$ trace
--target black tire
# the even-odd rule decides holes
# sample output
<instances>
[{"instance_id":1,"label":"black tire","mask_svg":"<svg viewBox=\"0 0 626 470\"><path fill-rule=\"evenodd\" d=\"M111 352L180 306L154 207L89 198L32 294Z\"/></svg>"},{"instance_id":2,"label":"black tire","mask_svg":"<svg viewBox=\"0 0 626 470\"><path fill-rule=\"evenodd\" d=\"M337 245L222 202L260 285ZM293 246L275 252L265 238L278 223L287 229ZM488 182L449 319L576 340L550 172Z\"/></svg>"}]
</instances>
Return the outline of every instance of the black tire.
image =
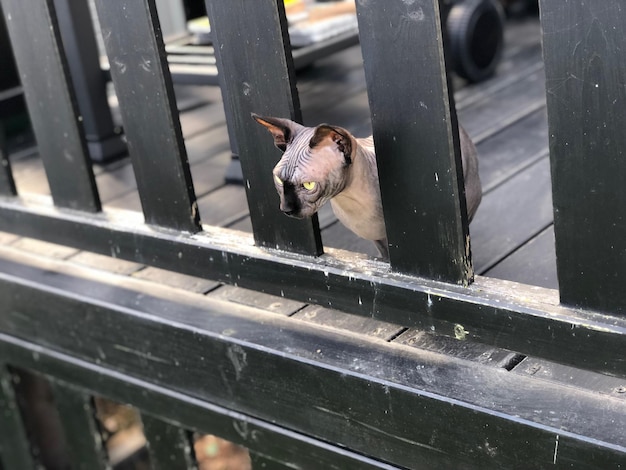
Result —
<instances>
[{"instance_id":1,"label":"black tire","mask_svg":"<svg viewBox=\"0 0 626 470\"><path fill-rule=\"evenodd\" d=\"M504 43L504 14L500 3L493 0L466 0L457 3L451 8L446 21L448 36L449 48L454 69L458 75L472 82L479 82L493 75L500 60Z\"/></svg>"}]
</instances>

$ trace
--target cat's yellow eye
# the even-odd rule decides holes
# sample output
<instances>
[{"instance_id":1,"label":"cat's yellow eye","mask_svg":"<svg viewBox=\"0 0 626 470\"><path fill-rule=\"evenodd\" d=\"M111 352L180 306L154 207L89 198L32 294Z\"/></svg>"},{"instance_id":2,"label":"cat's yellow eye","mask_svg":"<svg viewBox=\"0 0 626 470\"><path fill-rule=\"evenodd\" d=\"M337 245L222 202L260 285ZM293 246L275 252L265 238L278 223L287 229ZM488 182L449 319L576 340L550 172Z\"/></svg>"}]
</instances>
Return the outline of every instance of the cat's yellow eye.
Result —
<instances>
[{"instance_id":1,"label":"cat's yellow eye","mask_svg":"<svg viewBox=\"0 0 626 470\"><path fill-rule=\"evenodd\" d=\"M315 189L316 185L316 183L314 182L305 182L304 181L303 186L306 190L311 191Z\"/></svg>"},{"instance_id":2,"label":"cat's yellow eye","mask_svg":"<svg viewBox=\"0 0 626 470\"><path fill-rule=\"evenodd\" d=\"M282 186L283 186L283 182L278 176L274 175L274 180L277 185Z\"/></svg>"}]
</instances>

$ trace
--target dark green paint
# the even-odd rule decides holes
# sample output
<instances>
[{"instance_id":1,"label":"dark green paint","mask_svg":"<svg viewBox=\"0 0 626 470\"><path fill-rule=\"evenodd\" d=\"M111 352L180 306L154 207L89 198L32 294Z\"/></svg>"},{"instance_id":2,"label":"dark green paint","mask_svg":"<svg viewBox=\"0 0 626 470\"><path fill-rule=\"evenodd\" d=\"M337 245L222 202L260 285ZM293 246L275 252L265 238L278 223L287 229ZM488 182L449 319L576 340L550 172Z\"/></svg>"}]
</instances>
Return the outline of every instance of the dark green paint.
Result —
<instances>
[{"instance_id":1,"label":"dark green paint","mask_svg":"<svg viewBox=\"0 0 626 470\"><path fill-rule=\"evenodd\" d=\"M7 25L29 112L30 119L38 144L39 152L43 160L53 200L59 207L95 212L100 211L100 202L87 150L83 129L70 79L54 10L53 0L42 0L31 5L19 0L3 0L2 5L5 17Z\"/></svg>"},{"instance_id":2,"label":"dark green paint","mask_svg":"<svg viewBox=\"0 0 626 470\"><path fill-rule=\"evenodd\" d=\"M154 0L132 1L128 0L112 2L104 0L96 0L96 4L111 70L112 77L120 105L125 134L128 141L128 150L131 157L143 210L147 223L161 227L189 232L200 231L198 210L174 95L173 87L167 64L164 46Z\"/></svg>"},{"instance_id":3,"label":"dark green paint","mask_svg":"<svg viewBox=\"0 0 626 470\"><path fill-rule=\"evenodd\" d=\"M372 120L391 263L394 270L436 280L466 285L473 279L468 237L468 225L465 205L457 123L452 94L447 82L443 49L440 16L437 0L413 1L387 0L383 2L369 1L357 2L360 33ZM402 51L401 58L389 51Z\"/></svg>"},{"instance_id":4,"label":"dark green paint","mask_svg":"<svg viewBox=\"0 0 626 470\"><path fill-rule=\"evenodd\" d=\"M317 217L303 220L290 219L280 211L271 171L280 158L280 151L276 149L266 131L251 118L251 113L289 118L301 122L301 117L283 3L275 0L218 0L206 2L211 21L224 104L228 109L226 114L232 116L232 133L237 142L255 240L258 245L312 255L319 255L323 251Z\"/></svg>"},{"instance_id":5,"label":"dark green paint","mask_svg":"<svg viewBox=\"0 0 626 470\"><path fill-rule=\"evenodd\" d=\"M96 411L93 398L85 392L74 388L64 383L52 380L54 399L64 430L65 438L72 461L72 468L78 470L108 470L112 468L109 464L104 446L99 424L96 419Z\"/></svg>"},{"instance_id":6,"label":"dark green paint","mask_svg":"<svg viewBox=\"0 0 626 470\"><path fill-rule=\"evenodd\" d=\"M542 0L541 7L549 124L557 263L561 301L567 305L619 314L626 314L626 185L623 180L626 173L626 116L623 109L626 102L626 56L623 51L626 44L626 9L620 0L605 0L552 1Z\"/></svg>"}]
</instances>

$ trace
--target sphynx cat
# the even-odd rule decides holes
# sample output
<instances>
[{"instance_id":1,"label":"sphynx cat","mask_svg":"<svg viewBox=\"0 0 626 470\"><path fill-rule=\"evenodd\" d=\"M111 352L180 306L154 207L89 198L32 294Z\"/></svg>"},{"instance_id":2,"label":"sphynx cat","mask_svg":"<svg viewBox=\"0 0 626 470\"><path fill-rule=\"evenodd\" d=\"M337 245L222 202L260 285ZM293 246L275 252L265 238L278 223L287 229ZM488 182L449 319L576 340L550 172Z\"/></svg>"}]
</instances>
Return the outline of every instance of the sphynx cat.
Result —
<instances>
[{"instance_id":1,"label":"sphynx cat","mask_svg":"<svg viewBox=\"0 0 626 470\"><path fill-rule=\"evenodd\" d=\"M288 119L260 116L253 113L253 118L273 135L275 146L285 153L273 170L274 183L280 199L280 210L290 217L300 218L311 217L329 200L335 215L346 227L360 237L373 241L381 255L387 261L389 257L387 238L381 200L375 151L372 137L356 138L344 128L323 124L313 127L306 127ZM478 159L475 146L463 128L459 126L459 132L468 217L471 222L482 198L482 188L478 171Z\"/></svg>"}]
</instances>

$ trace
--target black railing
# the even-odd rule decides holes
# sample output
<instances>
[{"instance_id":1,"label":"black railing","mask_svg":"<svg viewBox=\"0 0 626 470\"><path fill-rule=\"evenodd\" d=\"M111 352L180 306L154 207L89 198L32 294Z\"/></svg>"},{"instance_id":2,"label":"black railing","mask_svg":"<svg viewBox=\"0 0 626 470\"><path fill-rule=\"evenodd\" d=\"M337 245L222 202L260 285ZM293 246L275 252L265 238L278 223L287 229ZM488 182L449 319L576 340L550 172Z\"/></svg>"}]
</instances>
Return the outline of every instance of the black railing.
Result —
<instances>
[{"instance_id":1,"label":"black railing","mask_svg":"<svg viewBox=\"0 0 626 470\"><path fill-rule=\"evenodd\" d=\"M153 0L95 1L145 217L101 208L53 1L1 0L53 201L17 196L6 154L0 181L0 230L252 289L405 326L417 327L625 379L626 238L625 137L626 62L624 58L626 13L619 0L541 2L561 304L556 304L541 289L473 276L453 98L447 82L439 8L436 0L356 0L390 253L390 264L323 248L316 218L300 221L285 218L275 207L270 170L278 157L264 130L250 118L251 112L300 119L300 113L281 0L208 0L224 102L242 163L254 238L226 229L201 225ZM554 425L515 403L531 404L521 393L523 377L458 365L452 358L445 369L430 357L421 361L378 345L331 333L320 335L281 322L260 323L244 308L219 316L219 305L141 296L116 286L115 301L94 287L88 295L73 288L69 275L50 278L36 269L5 261L0 276L0 458L6 470L34 465L7 366L31 370L51 377L71 456L84 468L108 468L100 447L87 437L95 434L90 392L134 404L153 418L146 418L146 432L173 445L187 437L178 428L212 431L247 446L260 466L310 468L373 468L418 467L420 458L433 468L454 468L459 461L471 468L506 468L520 461L551 463L552 456L606 469L626 461L624 410L593 395L569 392L566 387L546 386L536 407L561 411L564 418ZM179 465L194 465L183 451L174 456ZM275 379L277 369L284 378L299 377L288 386ZM433 428L447 433L446 440L434 435ZM169 469L156 451L152 459ZM430 158L415 157L417 146ZM160 357L153 356L153 345L159 345ZM345 358L359 358L358 367Z\"/></svg>"}]
</instances>

